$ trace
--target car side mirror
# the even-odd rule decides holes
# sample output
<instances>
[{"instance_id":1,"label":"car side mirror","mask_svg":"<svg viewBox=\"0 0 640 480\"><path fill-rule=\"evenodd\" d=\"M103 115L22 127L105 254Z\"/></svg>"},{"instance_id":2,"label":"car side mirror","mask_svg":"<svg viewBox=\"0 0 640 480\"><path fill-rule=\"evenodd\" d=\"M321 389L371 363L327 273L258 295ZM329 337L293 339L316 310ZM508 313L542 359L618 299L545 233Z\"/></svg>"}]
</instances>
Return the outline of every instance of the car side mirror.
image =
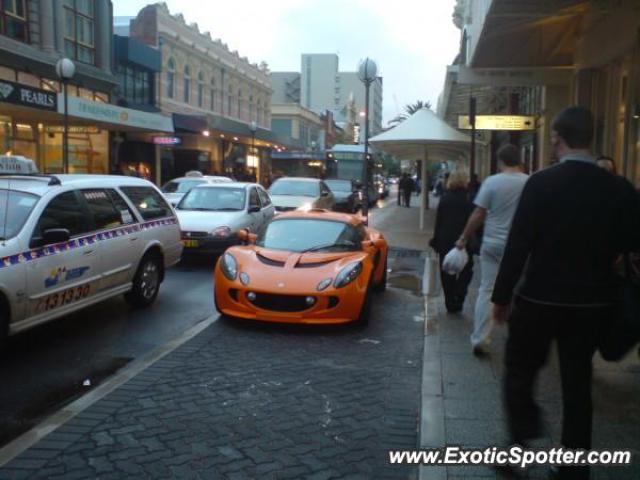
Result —
<instances>
[{"instance_id":1,"label":"car side mirror","mask_svg":"<svg viewBox=\"0 0 640 480\"><path fill-rule=\"evenodd\" d=\"M259 210L261 210L259 206L257 206L253 205L255 206L250 206L248 210L248 213L256 213L261 211Z\"/></svg>"},{"instance_id":2,"label":"car side mirror","mask_svg":"<svg viewBox=\"0 0 640 480\"><path fill-rule=\"evenodd\" d=\"M65 242L70 239L70 233L68 229L60 228L51 228L43 231L41 237L34 238L31 245L33 249L33 247L48 245Z\"/></svg>"},{"instance_id":3,"label":"car side mirror","mask_svg":"<svg viewBox=\"0 0 640 480\"><path fill-rule=\"evenodd\" d=\"M253 233L249 233L248 236L248 244L253 245L255 245L257 241L257 234Z\"/></svg>"},{"instance_id":4,"label":"car side mirror","mask_svg":"<svg viewBox=\"0 0 640 480\"><path fill-rule=\"evenodd\" d=\"M249 230L247 229L240 229L237 233L237 237L239 241L244 243L248 241L249 235Z\"/></svg>"},{"instance_id":5,"label":"car side mirror","mask_svg":"<svg viewBox=\"0 0 640 480\"><path fill-rule=\"evenodd\" d=\"M372 241L368 240L363 240L361 243L361 245L363 249L370 248L374 246L374 244Z\"/></svg>"}]
</instances>

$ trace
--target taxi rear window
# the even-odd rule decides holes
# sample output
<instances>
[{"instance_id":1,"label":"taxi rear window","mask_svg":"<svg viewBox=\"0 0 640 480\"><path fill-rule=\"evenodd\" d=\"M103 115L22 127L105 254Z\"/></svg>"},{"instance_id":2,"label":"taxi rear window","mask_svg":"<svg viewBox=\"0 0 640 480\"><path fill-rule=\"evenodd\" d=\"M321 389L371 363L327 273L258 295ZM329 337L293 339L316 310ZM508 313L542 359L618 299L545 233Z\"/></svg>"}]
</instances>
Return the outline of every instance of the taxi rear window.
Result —
<instances>
[{"instance_id":1,"label":"taxi rear window","mask_svg":"<svg viewBox=\"0 0 640 480\"><path fill-rule=\"evenodd\" d=\"M150 220L163 217L173 216L173 212L171 208L166 202L160 193L151 187L139 187L127 186L119 188L136 207L144 220Z\"/></svg>"},{"instance_id":2,"label":"taxi rear window","mask_svg":"<svg viewBox=\"0 0 640 480\"><path fill-rule=\"evenodd\" d=\"M39 196L30 193L12 190L0 189L0 240L10 239L19 233L30 214L33 208L39 200Z\"/></svg>"}]
</instances>

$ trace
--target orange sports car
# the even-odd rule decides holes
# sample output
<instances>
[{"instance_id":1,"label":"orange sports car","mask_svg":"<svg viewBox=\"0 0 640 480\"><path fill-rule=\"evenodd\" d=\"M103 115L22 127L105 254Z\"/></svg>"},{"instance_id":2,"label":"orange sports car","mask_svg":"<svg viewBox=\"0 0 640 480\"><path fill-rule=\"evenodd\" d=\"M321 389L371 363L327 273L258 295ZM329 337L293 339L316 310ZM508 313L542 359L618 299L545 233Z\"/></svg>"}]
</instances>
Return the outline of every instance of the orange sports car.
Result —
<instances>
[{"instance_id":1,"label":"orange sports car","mask_svg":"<svg viewBox=\"0 0 640 480\"><path fill-rule=\"evenodd\" d=\"M215 269L215 301L218 311L232 317L273 322L315 324L347 323L355 321L367 324L372 292L386 289L388 244L381 233L365 226L361 217L322 210L305 211L296 211L282 214L273 219L258 236L245 231L242 236L248 245L230 247L219 259Z\"/></svg>"}]
</instances>

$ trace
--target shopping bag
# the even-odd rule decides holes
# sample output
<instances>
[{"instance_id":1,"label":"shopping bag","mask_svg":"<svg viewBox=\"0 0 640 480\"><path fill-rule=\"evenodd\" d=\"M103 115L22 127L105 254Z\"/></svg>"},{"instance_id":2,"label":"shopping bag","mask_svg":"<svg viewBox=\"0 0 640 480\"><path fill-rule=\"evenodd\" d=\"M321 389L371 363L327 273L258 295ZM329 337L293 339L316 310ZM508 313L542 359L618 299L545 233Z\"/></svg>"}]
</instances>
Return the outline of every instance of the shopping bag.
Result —
<instances>
[{"instance_id":1,"label":"shopping bag","mask_svg":"<svg viewBox=\"0 0 640 480\"><path fill-rule=\"evenodd\" d=\"M448 252L443 261L442 268L444 272L450 275L456 275L460 274L468 262L469 261L469 257L465 249L460 249L455 247Z\"/></svg>"}]
</instances>

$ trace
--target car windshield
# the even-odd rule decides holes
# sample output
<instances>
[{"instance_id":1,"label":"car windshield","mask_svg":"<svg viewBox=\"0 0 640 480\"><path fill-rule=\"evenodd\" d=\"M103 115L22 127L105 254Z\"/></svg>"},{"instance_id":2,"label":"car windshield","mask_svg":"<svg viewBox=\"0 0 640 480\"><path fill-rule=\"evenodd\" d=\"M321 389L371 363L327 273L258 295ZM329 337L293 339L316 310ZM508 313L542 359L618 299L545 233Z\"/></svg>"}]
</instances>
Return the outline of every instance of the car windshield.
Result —
<instances>
[{"instance_id":1,"label":"car windshield","mask_svg":"<svg viewBox=\"0 0 640 480\"><path fill-rule=\"evenodd\" d=\"M347 180L326 180L325 182L333 192L352 192L353 188L351 182Z\"/></svg>"},{"instance_id":2,"label":"car windshield","mask_svg":"<svg viewBox=\"0 0 640 480\"><path fill-rule=\"evenodd\" d=\"M190 179L188 180L174 180L169 182L162 187L162 191L165 193L185 193L189 191L194 187L201 184L206 183L205 180L197 179Z\"/></svg>"},{"instance_id":3,"label":"car windshield","mask_svg":"<svg viewBox=\"0 0 640 480\"><path fill-rule=\"evenodd\" d=\"M277 180L271 187L268 192L272 195L279 195L302 196L315 197L319 196L319 186L318 182L294 180Z\"/></svg>"},{"instance_id":4,"label":"car windshield","mask_svg":"<svg viewBox=\"0 0 640 480\"><path fill-rule=\"evenodd\" d=\"M337 221L297 218L299 219L281 219L272 221L258 238L256 244L262 247L277 250L283 250L295 252L315 251L337 249L336 248L354 250L359 248L361 240L355 228L349 224Z\"/></svg>"},{"instance_id":5,"label":"car windshield","mask_svg":"<svg viewBox=\"0 0 640 480\"><path fill-rule=\"evenodd\" d=\"M245 190L241 188L203 187L201 188L194 188L185 195L177 207L178 210L224 211L239 211L244 209L245 201Z\"/></svg>"},{"instance_id":6,"label":"car windshield","mask_svg":"<svg viewBox=\"0 0 640 480\"><path fill-rule=\"evenodd\" d=\"M9 239L13 237L19 233L33 208L40 197L29 193L4 189L0 189L0 240Z\"/></svg>"}]
</instances>

